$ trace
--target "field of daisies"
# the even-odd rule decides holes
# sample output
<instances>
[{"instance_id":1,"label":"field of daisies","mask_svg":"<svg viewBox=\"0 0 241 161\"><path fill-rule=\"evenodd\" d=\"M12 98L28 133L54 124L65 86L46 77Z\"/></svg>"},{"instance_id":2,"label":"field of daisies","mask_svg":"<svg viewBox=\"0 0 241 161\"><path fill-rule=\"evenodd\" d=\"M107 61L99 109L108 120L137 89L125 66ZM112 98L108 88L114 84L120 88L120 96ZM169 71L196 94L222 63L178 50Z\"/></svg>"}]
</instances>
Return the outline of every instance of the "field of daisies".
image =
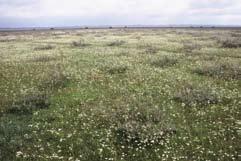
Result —
<instances>
[{"instance_id":1,"label":"field of daisies","mask_svg":"<svg viewBox=\"0 0 241 161\"><path fill-rule=\"evenodd\" d=\"M0 161L7 161L123 161L232 161L241 160L241 29L174 29L127 29L96 29L36 31L0 32Z\"/></svg>"}]
</instances>

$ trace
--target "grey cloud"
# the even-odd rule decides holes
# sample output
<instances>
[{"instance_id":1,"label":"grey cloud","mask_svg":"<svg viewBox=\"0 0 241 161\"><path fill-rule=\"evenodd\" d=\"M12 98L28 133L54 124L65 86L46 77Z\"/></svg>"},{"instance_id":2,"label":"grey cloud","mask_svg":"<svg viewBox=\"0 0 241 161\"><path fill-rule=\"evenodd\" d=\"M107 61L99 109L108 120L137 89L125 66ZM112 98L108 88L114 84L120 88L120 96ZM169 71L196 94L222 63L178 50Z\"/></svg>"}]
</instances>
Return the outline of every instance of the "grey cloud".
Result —
<instances>
[{"instance_id":1,"label":"grey cloud","mask_svg":"<svg viewBox=\"0 0 241 161\"><path fill-rule=\"evenodd\" d=\"M0 0L0 6L9 6L16 7L30 5L35 5L39 3L39 0Z\"/></svg>"},{"instance_id":2,"label":"grey cloud","mask_svg":"<svg viewBox=\"0 0 241 161\"><path fill-rule=\"evenodd\" d=\"M237 0L202 0L198 1L192 1L190 4L190 8L193 9L209 8L225 8L235 5L237 2Z\"/></svg>"},{"instance_id":3,"label":"grey cloud","mask_svg":"<svg viewBox=\"0 0 241 161\"><path fill-rule=\"evenodd\" d=\"M173 7L171 11L165 11L166 7L166 3L162 3L158 0L105 0L107 1L99 0L91 0L91 2L86 0L42 0L0 0L0 27L8 27L43 26L41 27L50 26L67 26L90 25L134 25L138 24L145 25L176 24L212 24L241 25L241 0L184 0L180 3L184 4L183 8L178 5L168 4ZM161 2L171 2L176 3L181 1L175 0L162 0ZM97 9L93 4L99 4Z\"/></svg>"}]
</instances>

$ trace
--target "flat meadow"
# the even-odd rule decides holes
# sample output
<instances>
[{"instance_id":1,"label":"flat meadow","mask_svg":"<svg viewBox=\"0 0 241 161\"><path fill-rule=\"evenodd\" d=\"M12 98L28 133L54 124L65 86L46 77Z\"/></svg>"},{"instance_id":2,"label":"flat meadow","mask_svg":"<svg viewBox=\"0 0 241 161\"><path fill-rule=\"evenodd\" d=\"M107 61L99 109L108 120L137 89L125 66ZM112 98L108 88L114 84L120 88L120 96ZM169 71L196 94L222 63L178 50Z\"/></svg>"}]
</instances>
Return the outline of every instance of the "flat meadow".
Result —
<instances>
[{"instance_id":1,"label":"flat meadow","mask_svg":"<svg viewBox=\"0 0 241 161\"><path fill-rule=\"evenodd\" d=\"M201 28L182 28L144 29L125 28L121 29L85 29L67 30L25 31L0 32L0 161L25 161L36 160L43 161L47 160L60 161L134 161L218 161L241 160L241 29Z\"/></svg>"}]
</instances>

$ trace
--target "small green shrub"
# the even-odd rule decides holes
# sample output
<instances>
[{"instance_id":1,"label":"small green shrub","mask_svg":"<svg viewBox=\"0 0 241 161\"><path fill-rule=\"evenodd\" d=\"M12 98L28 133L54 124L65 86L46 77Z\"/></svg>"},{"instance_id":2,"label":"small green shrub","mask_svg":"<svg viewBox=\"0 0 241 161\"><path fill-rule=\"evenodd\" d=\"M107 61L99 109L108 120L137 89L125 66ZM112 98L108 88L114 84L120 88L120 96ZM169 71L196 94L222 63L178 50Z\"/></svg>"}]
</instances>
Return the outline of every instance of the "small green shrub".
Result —
<instances>
[{"instance_id":1,"label":"small green shrub","mask_svg":"<svg viewBox=\"0 0 241 161\"><path fill-rule=\"evenodd\" d=\"M34 59L33 57L31 61L34 62L47 62L56 60L56 58L45 55L37 55L39 56L35 56Z\"/></svg>"},{"instance_id":2,"label":"small green shrub","mask_svg":"<svg viewBox=\"0 0 241 161\"><path fill-rule=\"evenodd\" d=\"M72 47L85 47L90 45L88 44L83 40L80 40L78 41L73 41L71 44Z\"/></svg>"},{"instance_id":3,"label":"small green shrub","mask_svg":"<svg viewBox=\"0 0 241 161\"><path fill-rule=\"evenodd\" d=\"M240 48L241 46L241 38L237 37L239 38L235 37L231 37L233 38L227 38L223 40L219 40L219 42L220 42L222 47L225 48Z\"/></svg>"},{"instance_id":4,"label":"small green shrub","mask_svg":"<svg viewBox=\"0 0 241 161\"><path fill-rule=\"evenodd\" d=\"M231 36L234 37L240 38L241 37L241 33L236 31L234 32L233 33L232 31Z\"/></svg>"},{"instance_id":5,"label":"small green shrub","mask_svg":"<svg viewBox=\"0 0 241 161\"><path fill-rule=\"evenodd\" d=\"M42 46L38 46L33 49L37 51L40 50L51 50L55 48L54 46L50 45L40 45Z\"/></svg>"},{"instance_id":6,"label":"small green shrub","mask_svg":"<svg viewBox=\"0 0 241 161\"><path fill-rule=\"evenodd\" d=\"M145 50L141 52L141 54L145 54L149 55L150 53L150 55L158 53L160 49L157 47L151 44L140 44L139 46L138 44L138 48Z\"/></svg>"},{"instance_id":7,"label":"small green shrub","mask_svg":"<svg viewBox=\"0 0 241 161\"><path fill-rule=\"evenodd\" d=\"M24 139L24 135L28 133L30 133L27 122L23 121L24 119L21 120L21 121L18 119L14 119L17 117L15 116L7 118L4 119L1 119L0 124L0 160L3 161L11 161L16 160L16 158L15 153L20 150L24 145L25 147ZM28 141L33 141L30 139L28 139Z\"/></svg>"},{"instance_id":8,"label":"small green shrub","mask_svg":"<svg viewBox=\"0 0 241 161\"><path fill-rule=\"evenodd\" d=\"M159 58L159 59L152 62L151 63L152 66L163 68L164 67L169 67L177 64L178 63L178 59L166 56L161 57L163 58Z\"/></svg>"},{"instance_id":9,"label":"small green shrub","mask_svg":"<svg viewBox=\"0 0 241 161\"><path fill-rule=\"evenodd\" d=\"M107 68L107 73L112 74L122 74L127 73L125 72L129 69L128 68L127 66L112 66L114 67Z\"/></svg>"},{"instance_id":10,"label":"small green shrub","mask_svg":"<svg viewBox=\"0 0 241 161\"><path fill-rule=\"evenodd\" d=\"M118 56L129 56L131 54L127 51L121 51L121 52L116 55Z\"/></svg>"},{"instance_id":11,"label":"small green shrub","mask_svg":"<svg viewBox=\"0 0 241 161\"><path fill-rule=\"evenodd\" d=\"M147 54L154 54L158 53L159 49L158 48L153 46L150 46L146 48L145 49L144 53Z\"/></svg>"},{"instance_id":12,"label":"small green shrub","mask_svg":"<svg viewBox=\"0 0 241 161\"><path fill-rule=\"evenodd\" d=\"M211 63L204 64L200 67L197 68L193 70L193 72L198 74L201 75L209 76L224 79L241 79L241 68L239 64L238 63L224 62L212 62L214 63L209 64Z\"/></svg>"},{"instance_id":13,"label":"small green shrub","mask_svg":"<svg viewBox=\"0 0 241 161\"><path fill-rule=\"evenodd\" d=\"M189 84L184 84L174 95L174 100L175 100L182 103L186 106L197 106L195 105L201 106L205 106L213 104L223 103L227 103L229 100L225 98L221 98L218 94L207 87L199 87Z\"/></svg>"},{"instance_id":14,"label":"small green shrub","mask_svg":"<svg viewBox=\"0 0 241 161\"><path fill-rule=\"evenodd\" d=\"M200 44L191 42L185 42L184 44L183 42L183 47L184 51L189 52L191 52L195 50L200 50L202 47Z\"/></svg>"},{"instance_id":15,"label":"small green shrub","mask_svg":"<svg viewBox=\"0 0 241 161\"><path fill-rule=\"evenodd\" d=\"M10 107L7 111L7 113L16 114L30 114L35 110L47 108L49 107L50 103L48 95L42 92L38 91L34 90L36 91L31 91L22 96L19 100L14 101Z\"/></svg>"},{"instance_id":16,"label":"small green shrub","mask_svg":"<svg viewBox=\"0 0 241 161\"><path fill-rule=\"evenodd\" d=\"M41 85L40 84L40 89L43 90L54 90L56 89L65 87L66 85L69 81L70 80L67 74L63 71L62 67L58 66L54 67L52 67L54 68L50 70L45 77L45 78Z\"/></svg>"},{"instance_id":17,"label":"small green shrub","mask_svg":"<svg viewBox=\"0 0 241 161\"><path fill-rule=\"evenodd\" d=\"M17 38L12 38L6 37L8 38L1 38L0 36L0 42L12 42L17 40Z\"/></svg>"},{"instance_id":18,"label":"small green shrub","mask_svg":"<svg viewBox=\"0 0 241 161\"><path fill-rule=\"evenodd\" d=\"M156 108L137 107L125 112L121 111L116 113L116 115L114 115L115 119L115 120L119 120L118 126L117 127L114 133L115 133L116 141L115 143L117 147L122 147L121 150L132 148L134 147L135 148L139 147L144 149L146 148L150 148L156 145L160 145L170 136L171 136L176 133L175 129L169 127L163 122L164 120L162 111L160 109Z\"/></svg>"},{"instance_id":19,"label":"small green shrub","mask_svg":"<svg viewBox=\"0 0 241 161\"><path fill-rule=\"evenodd\" d=\"M107 44L107 46L120 46L126 43L124 42L126 41L120 40L116 40L118 41L114 41Z\"/></svg>"}]
</instances>

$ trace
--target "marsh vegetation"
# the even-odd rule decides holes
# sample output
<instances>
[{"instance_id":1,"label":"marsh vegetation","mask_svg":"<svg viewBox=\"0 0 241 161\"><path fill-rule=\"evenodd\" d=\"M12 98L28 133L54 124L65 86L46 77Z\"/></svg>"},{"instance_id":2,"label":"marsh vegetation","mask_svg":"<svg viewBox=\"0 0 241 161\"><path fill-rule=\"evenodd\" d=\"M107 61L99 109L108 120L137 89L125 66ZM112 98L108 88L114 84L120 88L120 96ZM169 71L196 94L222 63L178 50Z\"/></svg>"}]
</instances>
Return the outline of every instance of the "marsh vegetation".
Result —
<instances>
[{"instance_id":1,"label":"marsh vegetation","mask_svg":"<svg viewBox=\"0 0 241 161\"><path fill-rule=\"evenodd\" d=\"M29 160L98 161L106 160L121 161L154 161L161 160L165 161L182 160L217 160L221 161L234 160L241 160L241 58L240 31L232 29L171 29L124 29L105 29L100 30L88 29L82 30L10 32L0 33L0 161Z\"/></svg>"}]
</instances>

